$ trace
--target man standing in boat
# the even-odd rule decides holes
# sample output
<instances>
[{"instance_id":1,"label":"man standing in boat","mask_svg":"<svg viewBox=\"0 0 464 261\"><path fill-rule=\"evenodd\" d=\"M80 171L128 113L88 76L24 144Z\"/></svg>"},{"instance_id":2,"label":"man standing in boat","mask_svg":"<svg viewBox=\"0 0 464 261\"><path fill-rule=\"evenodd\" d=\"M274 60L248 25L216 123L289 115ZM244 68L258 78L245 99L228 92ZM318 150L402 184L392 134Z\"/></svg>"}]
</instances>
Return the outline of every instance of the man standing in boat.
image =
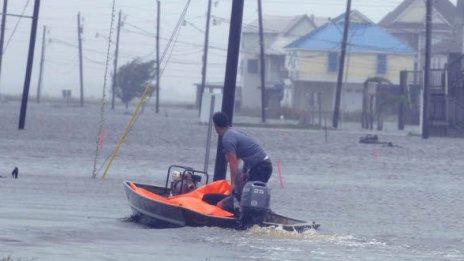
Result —
<instances>
[{"instance_id":1,"label":"man standing in boat","mask_svg":"<svg viewBox=\"0 0 464 261\"><path fill-rule=\"evenodd\" d=\"M272 163L261 146L252 138L243 132L236 129L230 126L228 116L223 112L216 112L213 116L214 127L218 135L222 137L222 143L224 150L225 157L229 165L231 180L231 189L230 194L236 196L239 201L243 187L248 181L259 181L267 183L272 173ZM239 164L240 160L243 161L243 170L239 170ZM222 201L217 204L222 207Z\"/></svg>"}]
</instances>

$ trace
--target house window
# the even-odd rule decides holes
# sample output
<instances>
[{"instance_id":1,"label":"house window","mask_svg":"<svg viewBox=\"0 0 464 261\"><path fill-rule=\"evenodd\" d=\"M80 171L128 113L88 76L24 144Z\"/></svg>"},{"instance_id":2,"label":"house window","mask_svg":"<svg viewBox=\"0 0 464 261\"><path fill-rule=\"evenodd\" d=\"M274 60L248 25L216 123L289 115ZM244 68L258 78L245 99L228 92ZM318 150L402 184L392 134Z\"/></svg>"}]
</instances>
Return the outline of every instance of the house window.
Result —
<instances>
[{"instance_id":1,"label":"house window","mask_svg":"<svg viewBox=\"0 0 464 261\"><path fill-rule=\"evenodd\" d=\"M247 68L247 72L251 74L257 74L258 72L258 60L256 59L249 59L248 61Z\"/></svg>"},{"instance_id":2,"label":"house window","mask_svg":"<svg viewBox=\"0 0 464 261\"><path fill-rule=\"evenodd\" d=\"M381 74L385 74L387 70L387 58L385 54L378 54L377 57L377 73Z\"/></svg>"},{"instance_id":3,"label":"house window","mask_svg":"<svg viewBox=\"0 0 464 261\"><path fill-rule=\"evenodd\" d=\"M328 55L328 71L331 72L336 72L338 67L338 53L336 52L330 52Z\"/></svg>"}]
</instances>

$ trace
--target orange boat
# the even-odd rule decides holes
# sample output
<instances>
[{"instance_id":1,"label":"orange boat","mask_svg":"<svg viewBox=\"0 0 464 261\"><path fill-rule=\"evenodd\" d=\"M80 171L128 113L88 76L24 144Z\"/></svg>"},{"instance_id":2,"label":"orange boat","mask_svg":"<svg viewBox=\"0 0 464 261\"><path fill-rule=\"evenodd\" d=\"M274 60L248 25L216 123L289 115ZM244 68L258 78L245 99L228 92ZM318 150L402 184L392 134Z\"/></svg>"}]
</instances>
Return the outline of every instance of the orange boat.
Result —
<instances>
[{"instance_id":1,"label":"orange boat","mask_svg":"<svg viewBox=\"0 0 464 261\"><path fill-rule=\"evenodd\" d=\"M242 195L241 214L232 213L217 206L208 203L203 200L204 195L211 194L226 196L230 188L230 184L225 180L220 180L209 183L209 175L205 172L182 166L173 165L169 167L165 186L159 186L128 181L124 181L124 188L131 208L134 214L134 220L145 225L160 228L191 226L214 226L226 228L243 229L253 225L281 227L286 230L301 232L310 229L316 229L320 226L314 222L310 223L276 214L269 209L269 197L267 187L263 184L247 183L249 194ZM250 203L245 206L244 202Z\"/></svg>"}]
</instances>

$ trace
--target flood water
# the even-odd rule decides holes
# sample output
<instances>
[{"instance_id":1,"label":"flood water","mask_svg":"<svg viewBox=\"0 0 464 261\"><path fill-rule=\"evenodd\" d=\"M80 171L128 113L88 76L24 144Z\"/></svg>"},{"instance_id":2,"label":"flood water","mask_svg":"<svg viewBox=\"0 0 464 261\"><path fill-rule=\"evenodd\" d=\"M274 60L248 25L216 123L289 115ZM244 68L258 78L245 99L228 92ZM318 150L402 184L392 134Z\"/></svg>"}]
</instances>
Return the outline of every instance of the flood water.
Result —
<instances>
[{"instance_id":1,"label":"flood water","mask_svg":"<svg viewBox=\"0 0 464 261\"><path fill-rule=\"evenodd\" d=\"M100 107L88 104L85 108L55 104L29 104L25 130L17 131L20 104L16 102L0 103L0 193L0 259L10 257L14 260L464 260L464 178L464 139L440 138L422 139L418 136L408 134L413 128L403 131L395 131L395 123L387 124L385 131L367 131L360 128L359 124L343 123L341 130L330 131L281 128L240 127L243 122L259 122L260 118L253 118L235 115L236 125L257 139L265 148L274 164L274 172L269 183L272 193L271 206L276 213L321 224L320 230L296 234L275 229L253 228L249 232L207 227L202 228L150 229L128 221L131 213L122 185L123 180L130 180L163 184L168 166L174 164L203 169L207 130L207 126L199 124L197 110L161 106L159 115L150 106L140 115L104 179L101 178L105 161L113 150L129 119L122 107L113 111L106 109L104 121L99 119ZM104 128L104 141L97 159L98 178L91 179L97 147L97 133L101 122ZM380 140L394 143L394 147L359 143L359 138L369 133L378 135ZM209 172L213 173L217 138L213 131ZM11 179L11 172L16 165L19 169L19 179ZM281 162L283 186L280 185L277 161Z\"/></svg>"}]
</instances>

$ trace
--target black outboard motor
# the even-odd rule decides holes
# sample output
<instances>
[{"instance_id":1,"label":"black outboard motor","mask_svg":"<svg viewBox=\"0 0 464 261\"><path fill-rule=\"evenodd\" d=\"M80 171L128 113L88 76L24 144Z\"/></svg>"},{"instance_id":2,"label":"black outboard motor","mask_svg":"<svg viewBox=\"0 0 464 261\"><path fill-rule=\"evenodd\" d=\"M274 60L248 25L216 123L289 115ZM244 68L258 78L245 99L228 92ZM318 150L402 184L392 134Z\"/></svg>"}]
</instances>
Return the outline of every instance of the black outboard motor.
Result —
<instances>
[{"instance_id":1,"label":"black outboard motor","mask_svg":"<svg viewBox=\"0 0 464 261\"><path fill-rule=\"evenodd\" d=\"M270 191L264 182L258 181L250 181L245 184L242 193L240 203L240 220L241 226L245 229L250 227L256 224L262 224L267 215L270 211Z\"/></svg>"}]
</instances>

